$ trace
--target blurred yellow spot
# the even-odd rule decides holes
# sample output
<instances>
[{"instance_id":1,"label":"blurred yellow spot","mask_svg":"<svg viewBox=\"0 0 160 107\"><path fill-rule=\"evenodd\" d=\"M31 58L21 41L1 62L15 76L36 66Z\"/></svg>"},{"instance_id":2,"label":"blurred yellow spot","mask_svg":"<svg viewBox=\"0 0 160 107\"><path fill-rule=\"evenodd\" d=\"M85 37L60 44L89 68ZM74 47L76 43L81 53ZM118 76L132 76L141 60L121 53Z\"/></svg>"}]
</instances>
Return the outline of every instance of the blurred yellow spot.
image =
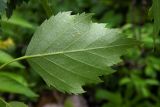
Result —
<instances>
[{"instance_id":1,"label":"blurred yellow spot","mask_svg":"<svg viewBox=\"0 0 160 107\"><path fill-rule=\"evenodd\" d=\"M6 49L10 47L14 47L15 45L13 39L9 38L5 40L4 41L0 40L0 49Z\"/></svg>"}]
</instances>

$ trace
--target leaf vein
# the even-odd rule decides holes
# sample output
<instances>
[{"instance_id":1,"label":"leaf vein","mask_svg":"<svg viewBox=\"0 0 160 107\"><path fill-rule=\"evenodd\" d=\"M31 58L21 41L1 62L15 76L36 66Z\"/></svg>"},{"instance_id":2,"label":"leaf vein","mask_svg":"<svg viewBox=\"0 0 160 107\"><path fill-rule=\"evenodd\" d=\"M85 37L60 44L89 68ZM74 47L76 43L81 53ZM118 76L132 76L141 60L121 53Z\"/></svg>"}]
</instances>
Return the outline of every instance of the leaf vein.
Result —
<instances>
[{"instance_id":1,"label":"leaf vein","mask_svg":"<svg viewBox=\"0 0 160 107\"><path fill-rule=\"evenodd\" d=\"M90 64L83 61L81 61L77 59L71 57L65 54L64 53L65 56L70 58L71 59L81 63L89 66L93 68L100 69L98 70L103 70L103 71L105 70L97 67L95 67L95 66Z\"/></svg>"},{"instance_id":2,"label":"leaf vein","mask_svg":"<svg viewBox=\"0 0 160 107\"><path fill-rule=\"evenodd\" d=\"M79 74L79 73L74 72L66 68L61 65L58 64L51 60L47 58L43 58L50 62L56 65L62 69L67 71L73 74L81 77L85 79L88 79L92 81L96 81L94 80L93 80L84 76Z\"/></svg>"},{"instance_id":3,"label":"leaf vein","mask_svg":"<svg viewBox=\"0 0 160 107\"><path fill-rule=\"evenodd\" d=\"M73 89L74 89L74 87L68 84L63 80L61 79L57 76L57 77L51 73L49 72L39 64L33 61L31 62L34 63L38 66L43 70L47 72L45 73L47 73L54 78L55 78L65 84L69 87Z\"/></svg>"}]
</instances>

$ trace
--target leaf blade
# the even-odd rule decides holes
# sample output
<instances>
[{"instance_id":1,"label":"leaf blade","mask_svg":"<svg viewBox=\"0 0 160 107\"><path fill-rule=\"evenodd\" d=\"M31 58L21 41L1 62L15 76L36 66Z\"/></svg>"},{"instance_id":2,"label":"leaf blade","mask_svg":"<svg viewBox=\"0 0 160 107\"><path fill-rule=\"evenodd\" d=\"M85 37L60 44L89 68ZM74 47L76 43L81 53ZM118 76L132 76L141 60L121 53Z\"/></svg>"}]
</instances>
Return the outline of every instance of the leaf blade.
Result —
<instances>
[{"instance_id":1,"label":"leaf blade","mask_svg":"<svg viewBox=\"0 0 160 107\"><path fill-rule=\"evenodd\" d=\"M30 57L27 59L31 66L45 81L49 86L53 86L59 90L63 92L74 93L76 94L85 92L82 88L85 84L92 83L97 83L101 82L99 76L109 74L115 72L109 67L121 61L120 56L130 47L138 43L136 41L128 38L123 37L118 30L105 28L105 24L92 23L91 18L92 14L86 14L84 13L75 15L71 15L71 12L63 12L56 15L52 17L44 22L36 31L34 35L31 40L26 52L26 56Z\"/></svg>"}]
</instances>

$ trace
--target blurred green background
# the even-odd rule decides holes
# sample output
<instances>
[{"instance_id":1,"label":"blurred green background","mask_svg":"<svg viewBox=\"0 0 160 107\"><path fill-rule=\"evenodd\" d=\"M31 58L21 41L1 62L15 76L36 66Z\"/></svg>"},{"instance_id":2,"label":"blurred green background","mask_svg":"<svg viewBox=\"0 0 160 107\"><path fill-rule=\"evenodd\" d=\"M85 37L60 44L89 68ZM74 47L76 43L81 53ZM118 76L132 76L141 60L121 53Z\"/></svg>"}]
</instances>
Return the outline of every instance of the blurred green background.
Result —
<instances>
[{"instance_id":1,"label":"blurred green background","mask_svg":"<svg viewBox=\"0 0 160 107\"><path fill-rule=\"evenodd\" d=\"M150 18L148 14L149 9L152 4L152 0L82 0L49 0L46 2L48 0L24 0L26 1L17 6L8 20L5 14L1 16L0 39L0 65L14 58L19 57L24 55L27 46L37 26L39 26L47 17L48 19L50 15L55 14L61 11L72 11L73 14L78 13L86 12L87 13L94 13L93 21L103 23L107 23L106 26L110 28L117 28L122 32L128 37L132 37L137 39L143 43L134 49L130 49L124 56L122 56L123 61L113 67L117 72L108 76L101 77L104 82L98 85L89 85L84 87L87 91L87 92L79 96L64 94L56 91L56 89L50 88L46 85L42 79L31 69L26 61L16 62L7 67L4 72L0 72L0 96L4 98L7 101L15 100L24 102L30 106L28 107L160 107L160 36L157 36L155 44L154 45L153 38L153 23ZM11 81L14 83L4 83L4 81ZM18 0L13 0L12 5ZM8 16L11 12L11 10L9 10ZM14 86L10 85L12 84L17 84Z\"/></svg>"}]
</instances>

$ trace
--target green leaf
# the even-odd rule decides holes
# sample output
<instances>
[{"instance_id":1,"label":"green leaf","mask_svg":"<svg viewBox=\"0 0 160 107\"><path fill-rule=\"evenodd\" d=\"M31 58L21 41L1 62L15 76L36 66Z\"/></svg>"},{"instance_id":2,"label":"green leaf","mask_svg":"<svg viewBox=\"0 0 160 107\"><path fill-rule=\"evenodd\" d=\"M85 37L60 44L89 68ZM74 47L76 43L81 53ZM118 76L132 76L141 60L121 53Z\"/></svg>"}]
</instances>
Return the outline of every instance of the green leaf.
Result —
<instances>
[{"instance_id":1,"label":"green leaf","mask_svg":"<svg viewBox=\"0 0 160 107\"><path fill-rule=\"evenodd\" d=\"M160 7L160 0L153 0L153 3L149 13L154 20L154 27L153 32L154 30L154 35L157 36L159 34L160 30L160 11L159 13ZM154 39L155 39L155 38L154 37Z\"/></svg>"},{"instance_id":2,"label":"green leaf","mask_svg":"<svg viewBox=\"0 0 160 107\"><path fill-rule=\"evenodd\" d=\"M5 10L7 7L7 0L0 0L0 15L2 15L2 14Z\"/></svg>"},{"instance_id":3,"label":"green leaf","mask_svg":"<svg viewBox=\"0 0 160 107\"><path fill-rule=\"evenodd\" d=\"M17 6L18 5L20 5L24 2L28 2L30 0L8 0L7 5L6 13L7 17L10 17L12 15L13 11Z\"/></svg>"},{"instance_id":4,"label":"green leaf","mask_svg":"<svg viewBox=\"0 0 160 107\"><path fill-rule=\"evenodd\" d=\"M22 17L18 12L13 12L13 14L9 19L5 16L6 15L2 16L1 22L2 24L15 25L26 28L34 30L35 28L36 27Z\"/></svg>"},{"instance_id":5,"label":"green leaf","mask_svg":"<svg viewBox=\"0 0 160 107\"><path fill-rule=\"evenodd\" d=\"M123 78L122 78L119 83L121 85L129 84L131 81L131 79L127 77Z\"/></svg>"},{"instance_id":6,"label":"green leaf","mask_svg":"<svg viewBox=\"0 0 160 107\"><path fill-rule=\"evenodd\" d=\"M7 107L29 107L23 103L15 101L14 102L10 102L9 105L11 105Z\"/></svg>"},{"instance_id":7,"label":"green leaf","mask_svg":"<svg viewBox=\"0 0 160 107\"><path fill-rule=\"evenodd\" d=\"M105 13L101 19L101 23L102 22L108 23L107 24L108 27L112 27L119 26L122 21L122 15L120 14L115 14L114 11L109 11Z\"/></svg>"},{"instance_id":8,"label":"green leaf","mask_svg":"<svg viewBox=\"0 0 160 107\"><path fill-rule=\"evenodd\" d=\"M8 62L14 59L14 58L5 52L0 50L0 65ZM11 67L13 67L24 68L24 66L18 62L14 62L8 65Z\"/></svg>"},{"instance_id":9,"label":"green leaf","mask_svg":"<svg viewBox=\"0 0 160 107\"><path fill-rule=\"evenodd\" d=\"M30 64L35 71L44 79L49 86L53 86L59 90L63 92L74 93L83 93L84 91L82 88L83 85L90 83L97 83L101 82L99 76L108 74L113 73L113 70L109 67L121 61L120 56L130 47L137 43L136 41L128 38L123 37L117 30L105 28L105 24L92 23L91 19L92 14L86 14L84 13L75 15L71 15L70 12L63 12L56 15L57 16L52 16L50 19L45 21L36 31L29 45L25 56L19 59L27 59Z\"/></svg>"},{"instance_id":10,"label":"green leaf","mask_svg":"<svg viewBox=\"0 0 160 107\"><path fill-rule=\"evenodd\" d=\"M22 94L29 97L37 97L37 96L33 91L28 88L28 85L24 78L22 76L12 73L2 72L1 70L0 75L0 85L1 83L0 87L0 91L3 92L8 92L13 93Z\"/></svg>"},{"instance_id":11,"label":"green leaf","mask_svg":"<svg viewBox=\"0 0 160 107\"><path fill-rule=\"evenodd\" d=\"M2 99L0 97L0 107L6 107L6 102Z\"/></svg>"},{"instance_id":12,"label":"green leaf","mask_svg":"<svg viewBox=\"0 0 160 107\"><path fill-rule=\"evenodd\" d=\"M0 107L28 107L28 106L21 102L13 101L8 103L4 101L4 100L0 98Z\"/></svg>"},{"instance_id":13,"label":"green leaf","mask_svg":"<svg viewBox=\"0 0 160 107\"><path fill-rule=\"evenodd\" d=\"M121 104L122 102L122 98L120 94L120 93L113 92L115 93L113 93L109 91L102 89L98 89L96 93L96 98L99 100L108 100L108 101L113 103L116 104Z\"/></svg>"}]
</instances>

